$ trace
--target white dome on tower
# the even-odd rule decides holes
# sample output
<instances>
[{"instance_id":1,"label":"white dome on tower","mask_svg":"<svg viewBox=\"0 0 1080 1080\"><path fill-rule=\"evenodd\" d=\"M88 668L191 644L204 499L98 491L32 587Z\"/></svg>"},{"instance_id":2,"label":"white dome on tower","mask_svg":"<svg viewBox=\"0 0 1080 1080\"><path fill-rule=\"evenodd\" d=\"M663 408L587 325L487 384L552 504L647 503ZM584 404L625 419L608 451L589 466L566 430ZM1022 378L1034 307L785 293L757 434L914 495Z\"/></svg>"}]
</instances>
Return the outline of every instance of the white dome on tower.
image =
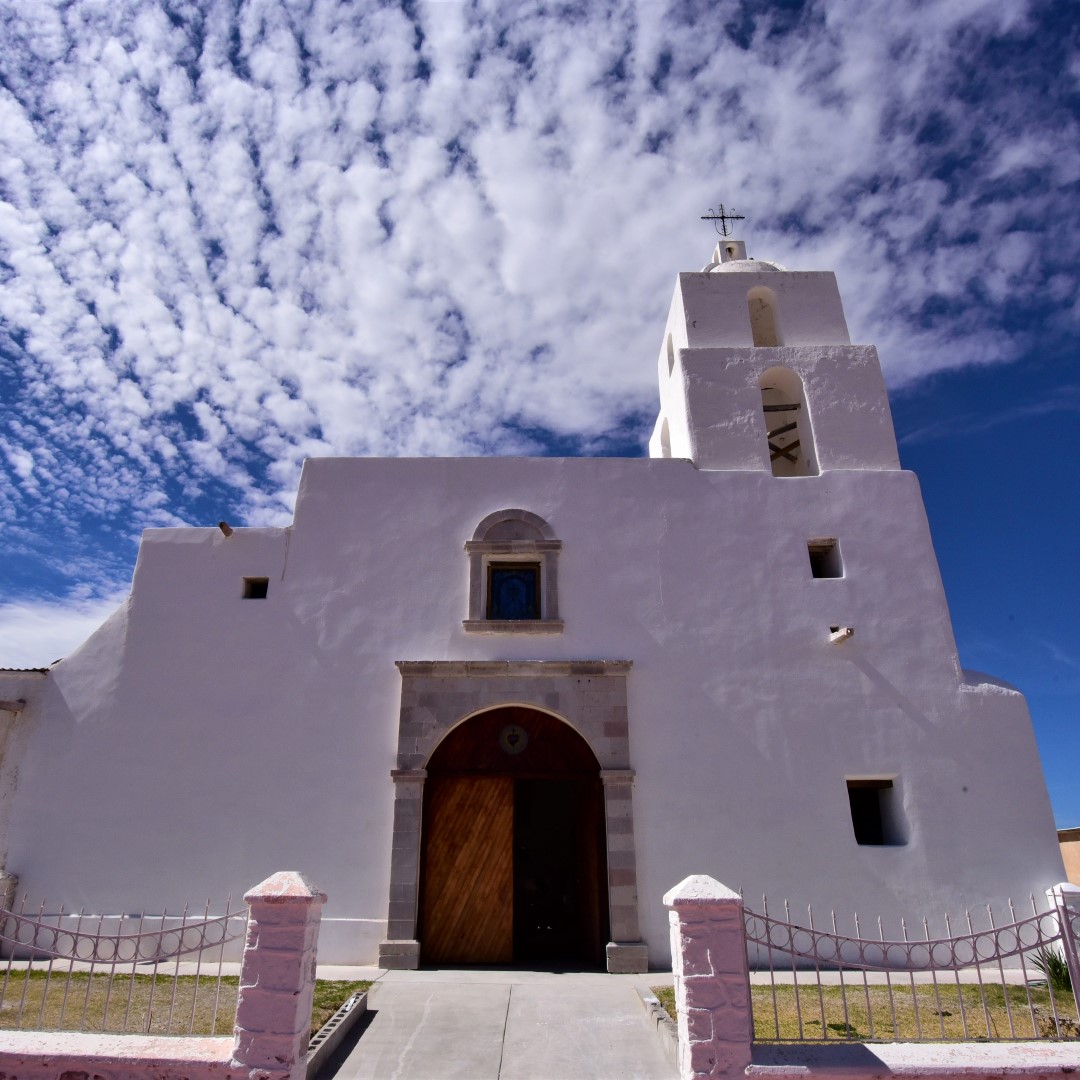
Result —
<instances>
[{"instance_id":1,"label":"white dome on tower","mask_svg":"<svg viewBox=\"0 0 1080 1080\"><path fill-rule=\"evenodd\" d=\"M707 272L714 273L758 272L785 271L788 269L779 263L749 258L711 264L705 268Z\"/></svg>"},{"instance_id":2,"label":"white dome on tower","mask_svg":"<svg viewBox=\"0 0 1080 1080\"><path fill-rule=\"evenodd\" d=\"M705 273L721 272L726 273L737 272L785 272L787 268L778 263L750 258L746 255L746 246L744 241L723 237L714 250L712 262L702 269Z\"/></svg>"}]
</instances>

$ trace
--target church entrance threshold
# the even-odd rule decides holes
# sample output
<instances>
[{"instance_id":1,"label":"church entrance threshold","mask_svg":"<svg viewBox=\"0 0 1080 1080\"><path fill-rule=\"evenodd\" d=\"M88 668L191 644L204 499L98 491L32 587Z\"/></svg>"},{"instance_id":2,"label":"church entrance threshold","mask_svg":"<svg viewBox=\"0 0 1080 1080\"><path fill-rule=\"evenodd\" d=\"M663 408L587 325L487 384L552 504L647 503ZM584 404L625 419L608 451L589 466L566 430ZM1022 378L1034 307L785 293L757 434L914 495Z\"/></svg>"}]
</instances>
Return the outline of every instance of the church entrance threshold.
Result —
<instances>
[{"instance_id":1,"label":"church entrance threshold","mask_svg":"<svg viewBox=\"0 0 1080 1080\"><path fill-rule=\"evenodd\" d=\"M599 763L584 739L567 724L541 711L522 707L504 707L482 713L461 724L444 739L429 761L423 799L422 864L419 939L424 964L493 964L543 967L602 968L608 909L602 788Z\"/></svg>"}]
</instances>

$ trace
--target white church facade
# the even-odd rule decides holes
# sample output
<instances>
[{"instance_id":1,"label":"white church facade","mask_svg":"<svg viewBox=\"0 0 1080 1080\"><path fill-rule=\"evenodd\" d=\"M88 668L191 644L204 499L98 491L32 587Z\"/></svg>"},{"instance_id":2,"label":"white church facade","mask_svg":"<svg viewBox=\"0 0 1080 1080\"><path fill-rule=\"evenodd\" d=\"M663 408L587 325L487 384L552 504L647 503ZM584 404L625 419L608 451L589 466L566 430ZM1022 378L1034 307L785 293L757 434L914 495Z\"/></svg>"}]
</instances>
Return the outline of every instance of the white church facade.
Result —
<instances>
[{"instance_id":1,"label":"white church facade","mask_svg":"<svg viewBox=\"0 0 1080 1080\"><path fill-rule=\"evenodd\" d=\"M305 463L292 524L284 528L167 528L144 533L129 599L82 647L46 672L0 672L2 866L31 897L91 912L146 911L235 894L279 869L300 869L327 892L319 959L390 966L469 963L605 966L626 972L669 963L665 891L692 873L821 908L912 916L1028 896L1063 879L1063 863L1023 696L997 680L961 669L917 479L902 469L875 348L851 344L834 276L749 260L740 241L723 239L705 271L679 275L658 361L660 412L647 459L321 459Z\"/></svg>"}]
</instances>

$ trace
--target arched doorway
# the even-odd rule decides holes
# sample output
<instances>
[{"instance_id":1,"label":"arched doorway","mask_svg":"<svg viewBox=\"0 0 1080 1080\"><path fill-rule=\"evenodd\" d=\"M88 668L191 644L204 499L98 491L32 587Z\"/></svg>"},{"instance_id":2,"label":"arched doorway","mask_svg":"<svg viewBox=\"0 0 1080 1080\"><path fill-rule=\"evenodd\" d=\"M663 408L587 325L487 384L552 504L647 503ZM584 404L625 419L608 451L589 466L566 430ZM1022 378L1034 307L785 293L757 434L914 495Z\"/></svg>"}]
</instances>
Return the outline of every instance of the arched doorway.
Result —
<instances>
[{"instance_id":1,"label":"arched doorway","mask_svg":"<svg viewBox=\"0 0 1080 1080\"><path fill-rule=\"evenodd\" d=\"M598 761L585 739L566 723L540 710L510 705L483 712L458 725L441 741L428 762L423 801L419 938L423 963L483 963L602 967L608 933L603 792Z\"/></svg>"}]
</instances>

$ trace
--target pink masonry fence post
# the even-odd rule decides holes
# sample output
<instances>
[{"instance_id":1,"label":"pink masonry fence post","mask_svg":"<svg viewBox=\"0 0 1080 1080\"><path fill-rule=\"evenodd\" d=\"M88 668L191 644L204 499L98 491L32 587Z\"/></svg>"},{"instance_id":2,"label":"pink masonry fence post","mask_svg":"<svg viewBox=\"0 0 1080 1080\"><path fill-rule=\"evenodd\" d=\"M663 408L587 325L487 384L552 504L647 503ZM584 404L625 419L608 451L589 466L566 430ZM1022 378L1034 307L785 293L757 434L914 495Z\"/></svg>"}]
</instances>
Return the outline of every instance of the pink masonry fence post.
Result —
<instances>
[{"instance_id":1,"label":"pink masonry fence post","mask_svg":"<svg viewBox=\"0 0 1080 1080\"><path fill-rule=\"evenodd\" d=\"M326 896L297 872L277 872L244 896L251 909L241 972L233 1055L234 1064L246 1068L253 1080L302 1080L306 1071L305 1059L309 1035L319 922Z\"/></svg>"},{"instance_id":2,"label":"pink masonry fence post","mask_svg":"<svg viewBox=\"0 0 1080 1080\"><path fill-rule=\"evenodd\" d=\"M680 1080L741 1076L750 1062L753 1030L742 898L709 876L696 875L686 878L662 898L669 911L672 959L678 1020L678 1051Z\"/></svg>"},{"instance_id":3,"label":"pink masonry fence post","mask_svg":"<svg viewBox=\"0 0 1080 1080\"><path fill-rule=\"evenodd\" d=\"M1045 892L1053 907L1057 916L1062 941L1063 950L1079 1008L1080 1008L1080 886L1066 882L1057 884Z\"/></svg>"}]
</instances>

